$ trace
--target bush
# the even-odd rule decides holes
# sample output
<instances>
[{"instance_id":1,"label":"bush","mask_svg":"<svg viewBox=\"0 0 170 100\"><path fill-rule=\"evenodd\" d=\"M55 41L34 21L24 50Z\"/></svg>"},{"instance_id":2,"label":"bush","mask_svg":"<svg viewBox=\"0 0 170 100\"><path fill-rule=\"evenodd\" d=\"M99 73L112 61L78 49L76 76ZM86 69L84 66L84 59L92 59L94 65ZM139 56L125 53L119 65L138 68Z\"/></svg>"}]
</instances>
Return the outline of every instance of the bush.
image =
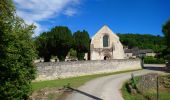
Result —
<instances>
[{"instance_id":1,"label":"bush","mask_svg":"<svg viewBox=\"0 0 170 100\"><path fill-rule=\"evenodd\" d=\"M163 57L168 61L170 61L170 54L165 56Z\"/></svg>"},{"instance_id":2,"label":"bush","mask_svg":"<svg viewBox=\"0 0 170 100\"><path fill-rule=\"evenodd\" d=\"M165 60L161 58L157 59L159 58L149 57L144 57L144 63L147 64L164 64L165 62Z\"/></svg>"},{"instance_id":3,"label":"bush","mask_svg":"<svg viewBox=\"0 0 170 100\"><path fill-rule=\"evenodd\" d=\"M23 100L27 99L31 90L31 84L30 86L31 81L35 78L35 66L33 65L33 61L35 57L35 52L32 38L31 37L33 32L34 26L32 25L26 25L23 21L23 20L17 17L15 13L15 8L13 3L12 0L0 0L0 100Z\"/></svg>"}]
</instances>

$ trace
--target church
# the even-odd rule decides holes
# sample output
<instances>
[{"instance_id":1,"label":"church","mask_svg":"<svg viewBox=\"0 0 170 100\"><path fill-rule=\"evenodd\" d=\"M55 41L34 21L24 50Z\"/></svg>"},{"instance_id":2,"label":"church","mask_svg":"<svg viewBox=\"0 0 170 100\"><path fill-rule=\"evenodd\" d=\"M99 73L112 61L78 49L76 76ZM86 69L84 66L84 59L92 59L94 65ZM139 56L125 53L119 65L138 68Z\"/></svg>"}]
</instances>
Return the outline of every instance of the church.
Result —
<instances>
[{"instance_id":1,"label":"church","mask_svg":"<svg viewBox=\"0 0 170 100\"><path fill-rule=\"evenodd\" d=\"M117 59L124 59L125 57L125 55L122 44L121 43L119 40L119 37L114 33L112 31L107 25L105 25L92 37L90 45L90 60L100 60Z\"/></svg>"}]
</instances>

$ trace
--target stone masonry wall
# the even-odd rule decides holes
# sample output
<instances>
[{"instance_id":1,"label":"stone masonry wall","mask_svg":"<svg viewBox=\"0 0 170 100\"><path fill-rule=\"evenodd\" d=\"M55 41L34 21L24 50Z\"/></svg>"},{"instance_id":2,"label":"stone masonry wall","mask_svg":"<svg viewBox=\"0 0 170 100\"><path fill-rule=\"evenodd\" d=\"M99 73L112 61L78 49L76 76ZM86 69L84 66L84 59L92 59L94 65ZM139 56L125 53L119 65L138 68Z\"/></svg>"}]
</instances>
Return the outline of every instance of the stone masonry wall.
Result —
<instances>
[{"instance_id":1,"label":"stone masonry wall","mask_svg":"<svg viewBox=\"0 0 170 100\"><path fill-rule=\"evenodd\" d=\"M38 63L36 64L38 73L37 77L35 81L46 80L51 80L61 78L72 77L86 75L97 74L102 73L106 73L120 71L130 70L141 69L141 64L139 59L131 59L133 60L127 59L120 59L122 60L118 60L94 61L83 61L65 62L56 62L42 63Z\"/></svg>"}]
</instances>

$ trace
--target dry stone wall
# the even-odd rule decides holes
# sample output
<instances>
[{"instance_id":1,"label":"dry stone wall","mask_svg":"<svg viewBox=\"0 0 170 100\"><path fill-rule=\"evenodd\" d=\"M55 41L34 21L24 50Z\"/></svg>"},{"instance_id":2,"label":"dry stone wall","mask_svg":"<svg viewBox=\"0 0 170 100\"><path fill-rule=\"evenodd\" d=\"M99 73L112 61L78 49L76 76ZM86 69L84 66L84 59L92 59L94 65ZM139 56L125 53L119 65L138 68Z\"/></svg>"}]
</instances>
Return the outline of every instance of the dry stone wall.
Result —
<instances>
[{"instance_id":1,"label":"dry stone wall","mask_svg":"<svg viewBox=\"0 0 170 100\"><path fill-rule=\"evenodd\" d=\"M56 62L42 63L38 63L36 64L37 68L37 72L38 72L37 76L36 81L45 80L51 80L61 78L72 77L86 75L97 74L102 73L106 73L120 71L130 70L141 69L141 63L139 59L131 59L133 60L125 59L118 59L120 60L116 60L96 61L83 61L65 62Z\"/></svg>"}]
</instances>

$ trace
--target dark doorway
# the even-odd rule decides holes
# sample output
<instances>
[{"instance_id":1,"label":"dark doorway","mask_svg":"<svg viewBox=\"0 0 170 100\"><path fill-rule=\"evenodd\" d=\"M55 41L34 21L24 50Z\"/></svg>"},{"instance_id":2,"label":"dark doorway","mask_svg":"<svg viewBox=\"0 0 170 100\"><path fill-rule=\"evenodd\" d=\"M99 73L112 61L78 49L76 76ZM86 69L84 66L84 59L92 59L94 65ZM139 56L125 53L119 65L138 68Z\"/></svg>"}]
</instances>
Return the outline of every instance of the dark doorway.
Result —
<instances>
[{"instance_id":1,"label":"dark doorway","mask_svg":"<svg viewBox=\"0 0 170 100\"><path fill-rule=\"evenodd\" d=\"M110 57L106 56L105 55L104 60L108 60L109 58Z\"/></svg>"}]
</instances>

